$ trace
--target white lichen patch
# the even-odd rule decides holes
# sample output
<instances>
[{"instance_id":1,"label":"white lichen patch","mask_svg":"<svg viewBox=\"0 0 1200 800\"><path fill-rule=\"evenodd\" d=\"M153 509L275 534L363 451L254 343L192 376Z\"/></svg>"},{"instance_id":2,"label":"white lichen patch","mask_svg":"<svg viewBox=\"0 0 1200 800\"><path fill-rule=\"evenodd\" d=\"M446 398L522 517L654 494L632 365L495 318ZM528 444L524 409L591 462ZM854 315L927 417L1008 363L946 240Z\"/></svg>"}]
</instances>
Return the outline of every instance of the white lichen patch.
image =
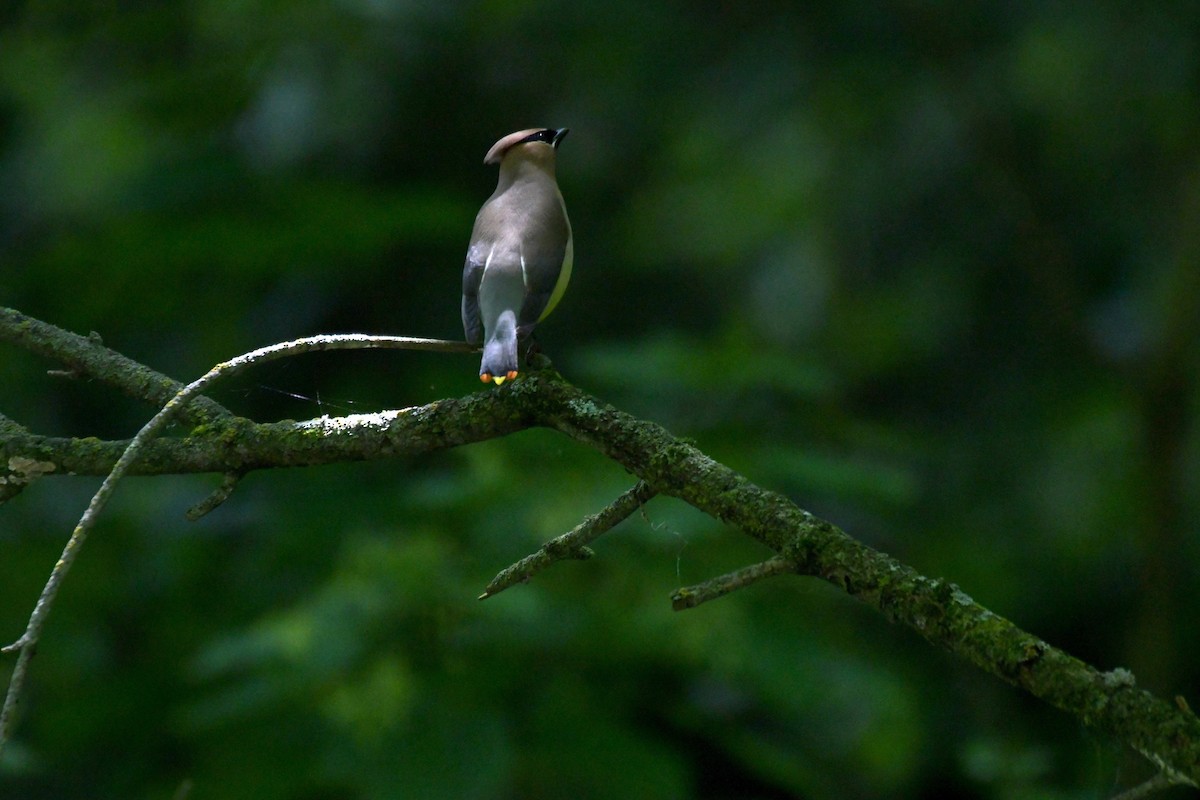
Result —
<instances>
[{"instance_id":1,"label":"white lichen patch","mask_svg":"<svg viewBox=\"0 0 1200 800\"><path fill-rule=\"evenodd\" d=\"M45 461L39 461L22 456L11 456L7 464L8 477L0 476L0 483L27 484L45 475L56 471L57 467L56 463Z\"/></svg>"},{"instance_id":2,"label":"white lichen patch","mask_svg":"<svg viewBox=\"0 0 1200 800\"><path fill-rule=\"evenodd\" d=\"M358 430L369 429L386 430L399 416L410 414L413 409L399 409L367 414L354 414L345 416L333 417L327 415L317 418L296 423L297 427L307 429L316 429L329 434L349 433Z\"/></svg>"}]
</instances>

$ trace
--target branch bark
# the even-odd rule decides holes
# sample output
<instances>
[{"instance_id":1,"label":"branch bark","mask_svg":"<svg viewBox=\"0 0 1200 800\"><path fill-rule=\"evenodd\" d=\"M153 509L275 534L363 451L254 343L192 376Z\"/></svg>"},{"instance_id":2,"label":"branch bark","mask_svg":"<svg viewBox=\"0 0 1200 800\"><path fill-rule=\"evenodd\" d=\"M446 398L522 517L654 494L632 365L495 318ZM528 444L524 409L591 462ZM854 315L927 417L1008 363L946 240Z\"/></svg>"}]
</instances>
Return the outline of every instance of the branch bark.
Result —
<instances>
[{"instance_id":1,"label":"branch bark","mask_svg":"<svg viewBox=\"0 0 1200 800\"><path fill-rule=\"evenodd\" d=\"M210 417L184 438L150 442L132 471L144 474L199 472L243 473L255 469L410 455L505 435L532 426L549 427L615 460L644 483L646 492L674 496L749 535L774 552L769 575L796 573L824 579L925 638L1130 746L1154 763L1171 783L1200 783L1200 720L1182 703L1170 704L1139 688L1127 670L1101 671L1052 646L978 604L952 582L927 576L857 541L832 524L813 515L776 493L764 489L653 423L634 418L579 390L547 367L510 384L470 396L382 414L267 424ZM14 457L57 467L50 473L104 474L118 462L126 443L47 439L8 424L0 428L0 451L10 464ZM29 340L4 335L3 327L11 318L0 315L0 337L22 344Z\"/></svg>"},{"instance_id":2,"label":"branch bark","mask_svg":"<svg viewBox=\"0 0 1200 800\"><path fill-rule=\"evenodd\" d=\"M585 560L594 554L587 545L606 533L651 499L655 493L646 484L639 482L636 486L623 494L599 513L588 517L571 531L548 542L536 552L522 559L499 573L488 585L478 599L484 600L518 583L527 581L534 575L558 561L569 558Z\"/></svg>"},{"instance_id":3,"label":"branch bark","mask_svg":"<svg viewBox=\"0 0 1200 800\"><path fill-rule=\"evenodd\" d=\"M80 336L23 314L13 309L0 307L0 340L55 361L66 367L65 373L72 377L85 377L101 381L129 396L162 407L183 388L183 384L104 346L99 335ZM180 416L196 425L231 415L227 409L208 398L199 398Z\"/></svg>"}]
</instances>

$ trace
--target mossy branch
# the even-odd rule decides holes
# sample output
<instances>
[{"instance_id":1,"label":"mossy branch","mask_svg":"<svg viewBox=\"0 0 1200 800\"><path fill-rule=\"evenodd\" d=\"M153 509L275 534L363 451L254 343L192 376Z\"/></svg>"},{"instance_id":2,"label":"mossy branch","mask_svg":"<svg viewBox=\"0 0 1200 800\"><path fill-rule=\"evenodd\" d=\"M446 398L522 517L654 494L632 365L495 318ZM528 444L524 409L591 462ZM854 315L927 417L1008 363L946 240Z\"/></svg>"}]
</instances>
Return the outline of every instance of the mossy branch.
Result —
<instances>
[{"instance_id":1,"label":"mossy branch","mask_svg":"<svg viewBox=\"0 0 1200 800\"><path fill-rule=\"evenodd\" d=\"M466 397L383 414L262 425L214 412L187 437L172 440L152 439L154 421L134 440L143 449L135 461L126 442L48 439L31 434L10 421L0 427L0 450L7 464L38 464L37 474L105 474L108 470L153 473L218 472L234 476L256 469L408 455L493 438L533 426L549 427L608 456L641 480L641 493L671 495L748 534L775 553L766 563L691 589L713 597L762 577L792 572L825 580L938 645L1132 747L1161 769L1163 784L1200 784L1200 720L1182 703L1169 703L1139 689L1128 670L1101 671L1054 647L980 605L950 581L921 575L910 567L859 542L829 522L810 514L779 494L763 489L652 422L639 420L586 394L547 367L499 388ZM30 336L14 336L5 325L34 329L41 324L6 310L0 316L0 338L34 349ZM15 690L37 640L28 631L9 650L19 650ZM102 346L81 336L72 346ZM116 379L107 381L127 389L136 382ZM178 408L186 403L178 392L173 402Z\"/></svg>"}]
</instances>

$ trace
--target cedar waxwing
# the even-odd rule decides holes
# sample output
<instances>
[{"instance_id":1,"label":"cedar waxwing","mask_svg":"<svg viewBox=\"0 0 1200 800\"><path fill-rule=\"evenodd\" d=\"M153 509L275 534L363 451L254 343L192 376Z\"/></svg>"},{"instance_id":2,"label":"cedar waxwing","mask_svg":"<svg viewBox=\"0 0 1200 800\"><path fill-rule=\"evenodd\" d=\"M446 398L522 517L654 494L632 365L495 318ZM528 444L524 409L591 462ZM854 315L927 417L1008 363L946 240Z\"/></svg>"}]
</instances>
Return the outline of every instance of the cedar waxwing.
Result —
<instances>
[{"instance_id":1,"label":"cedar waxwing","mask_svg":"<svg viewBox=\"0 0 1200 800\"><path fill-rule=\"evenodd\" d=\"M498 187L481 208L474 223L463 274L462 318L467 342L484 345L479 379L499 385L518 375L518 340L524 341L538 322L551 312L563 294L570 277L573 257L572 234L565 206L555 178L555 152L568 129L535 128L512 133L494 144L485 157L484 164L499 164Z\"/></svg>"}]
</instances>

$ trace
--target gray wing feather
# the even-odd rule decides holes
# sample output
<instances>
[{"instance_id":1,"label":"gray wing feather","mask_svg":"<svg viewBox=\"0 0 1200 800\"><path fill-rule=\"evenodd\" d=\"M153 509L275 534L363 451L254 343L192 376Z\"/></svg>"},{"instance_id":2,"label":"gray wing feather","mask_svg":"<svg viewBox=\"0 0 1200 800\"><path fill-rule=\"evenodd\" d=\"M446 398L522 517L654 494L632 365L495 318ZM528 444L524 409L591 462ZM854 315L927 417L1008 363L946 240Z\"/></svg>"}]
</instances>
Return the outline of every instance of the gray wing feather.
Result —
<instances>
[{"instance_id":1,"label":"gray wing feather","mask_svg":"<svg viewBox=\"0 0 1200 800\"><path fill-rule=\"evenodd\" d=\"M523 249L525 264L525 297L518 318L518 327L526 330L533 327L540 318L552 295L559 279L570 233L569 224L560 206L556 204L549 216L550 230L543 235L527 242Z\"/></svg>"},{"instance_id":2,"label":"gray wing feather","mask_svg":"<svg viewBox=\"0 0 1200 800\"><path fill-rule=\"evenodd\" d=\"M462 293L462 319L466 341L477 346L482 343L484 333L483 324L480 314L478 293L484 270L484 262L474 257L474 250L468 253L464 267Z\"/></svg>"}]
</instances>

